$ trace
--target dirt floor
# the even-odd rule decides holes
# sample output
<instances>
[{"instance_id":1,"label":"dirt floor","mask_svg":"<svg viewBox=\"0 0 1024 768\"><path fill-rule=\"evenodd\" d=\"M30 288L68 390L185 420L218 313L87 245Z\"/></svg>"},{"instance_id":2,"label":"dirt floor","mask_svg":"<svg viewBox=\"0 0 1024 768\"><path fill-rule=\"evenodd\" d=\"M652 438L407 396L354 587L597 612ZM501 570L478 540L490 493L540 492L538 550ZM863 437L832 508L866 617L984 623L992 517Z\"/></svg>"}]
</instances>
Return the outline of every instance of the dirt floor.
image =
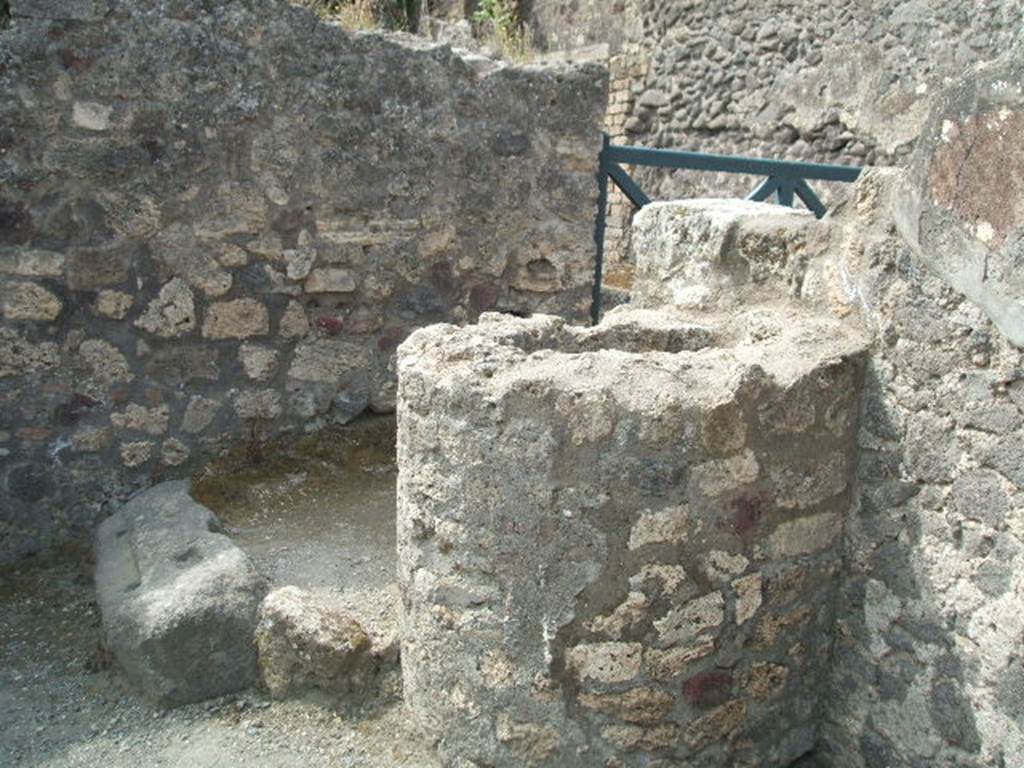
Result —
<instances>
[{"instance_id":1,"label":"dirt floor","mask_svg":"<svg viewBox=\"0 0 1024 768\"><path fill-rule=\"evenodd\" d=\"M88 555L67 554L0 573L0 766L71 766L143 768L153 766L289 768L293 767L437 768L436 758L417 738L397 699L366 703L356 711L301 701L273 702L258 690L171 710L150 705L128 689L103 651ZM372 632L382 637L392 631L394 611L394 420L372 419L287 446L253 446L212 466L196 485L196 495L221 515L235 540L248 551L276 585L294 584L310 589L358 614Z\"/></svg>"},{"instance_id":2,"label":"dirt floor","mask_svg":"<svg viewBox=\"0 0 1024 768\"><path fill-rule=\"evenodd\" d=\"M393 636L397 617L395 506L395 420L391 416L364 417L344 427L328 429L294 443L282 443L255 448L244 447L207 467L193 485L193 496L217 514L235 542L249 554L274 587L295 584L360 620L374 641L388 643Z\"/></svg>"}]
</instances>

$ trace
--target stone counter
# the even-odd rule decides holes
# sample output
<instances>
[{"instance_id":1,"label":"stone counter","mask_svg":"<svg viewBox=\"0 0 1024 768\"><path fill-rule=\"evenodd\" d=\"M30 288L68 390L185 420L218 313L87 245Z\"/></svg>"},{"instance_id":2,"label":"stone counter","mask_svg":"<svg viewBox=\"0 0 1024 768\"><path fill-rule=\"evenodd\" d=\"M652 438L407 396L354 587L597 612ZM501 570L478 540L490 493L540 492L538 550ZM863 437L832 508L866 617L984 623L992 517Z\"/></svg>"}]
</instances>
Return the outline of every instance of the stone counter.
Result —
<instances>
[{"instance_id":1,"label":"stone counter","mask_svg":"<svg viewBox=\"0 0 1024 768\"><path fill-rule=\"evenodd\" d=\"M545 315L523 320L488 314L474 327L435 326L415 332L399 353L399 558L403 595L402 658L406 703L451 765L648 766L665 757L694 766L784 766L814 746L833 627L841 529L848 509L864 339L836 322L790 308L761 308L729 316L615 309L601 326L584 330Z\"/></svg>"}]
</instances>

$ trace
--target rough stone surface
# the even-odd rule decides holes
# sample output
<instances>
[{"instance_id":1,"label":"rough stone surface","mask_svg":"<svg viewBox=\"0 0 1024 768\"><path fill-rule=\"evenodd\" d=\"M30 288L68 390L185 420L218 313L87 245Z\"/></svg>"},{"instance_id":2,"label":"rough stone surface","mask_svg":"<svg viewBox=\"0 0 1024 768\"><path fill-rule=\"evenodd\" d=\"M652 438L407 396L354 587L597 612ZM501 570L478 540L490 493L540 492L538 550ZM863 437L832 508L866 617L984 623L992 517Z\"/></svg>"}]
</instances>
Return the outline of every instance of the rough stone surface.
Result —
<instances>
[{"instance_id":1,"label":"rough stone surface","mask_svg":"<svg viewBox=\"0 0 1024 768\"><path fill-rule=\"evenodd\" d=\"M581 319L588 309L593 253L594 163L606 93L606 73L600 65L512 66L457 54L445 45L380 32L351 34L284 0L247 0L210 6L155 0L13 2L11 23L0 28L0 320L0 493L17 484L18 466L33 464L47 477L32 502L15 493L0 509L0 561L87 535L115 502L161 473L189 475L226 442L348 421L366 409L394 409L394 350L413 328L433 322L473 320L482 310L545 311ZM158 435L111 421L131 404L168 410L166 429ZM72 439L85 429L112 431L104 444Z\"/></svg>"},{"instance_id":2,"label":"rough stone surface","mask_svg":"<svg viewBox=\"0 0 1024 768\"><path fill-rule=\"evenodd\" d=\"M651 307L671 305L697 309L727 308L753 304L766 295L800 297L807 262L822 246L825 229L810 213L782 208L776 205L738 200L709 199L658 203L647 206L634 218L632 237L636 273L631 298L633 305Z\"/></svg>"},{"instance_id":3,"label":"rough stone surface","mask_svg":"<svg viewBox=\"0 0 1024 768\"><path fill-rule=\"evenodd\" d=\"M935 765L974 768L1018 764L1024 749L1019 697L1001 695L1010 687L1024 625L1020 579L1024 533L1024 478L1019 474L1024 357L985 303L976 303L948 266L958 261L967 267L974 251L928 237L960 231L973 238L975 233L934 202L908 201L935 229L922 226L908 242L897 233L907 231L908 190L921 189L912 173L876 170L865 175L832 220L831 261L821 269L824 302L838 312L857 312L874 337L863 402L856 473L858 514L847 519L842 536L846 561L823 733L822 760L842 768L871 768L878 765ZM984 290L1019 297L1012 280L993 271ZM1014 202L1001 194L982 215L995 218ZM945 143L922 141L920 149L926 159ZM959 91L939 104L957 103Z\"/></svg>"},{"instance_id":4,"label":"rough stone surface","mask_svg":"<svg viewBox=\"0 0 1024 768\"><path fill-rule=\"evenodd\" d=\"M906 165L926 124L933 95L968 70L1009 52L1019 60L1024 47L1024 10L1018 0L987 0L969 5L957 0L799 0L783 3L754 3L744 0L658 2L634 0L595 3L589 0L531 0L526 15L542 48L578 48L581 55L603 44L609 55L610 93L605 127L615 143L797 160L875 166ZM637 169L636 178L654 200L747 195L757 181L746 175ZM613 191L607 243L611 266L629 258L629 223L633 210L624 197ZM841 184L815 183L814 188L827 199L841 193Z\"/></svg>"},{"instance_id":5,"label":"rough stone surface","mask_svg":"<svg viewBox=\"0 0 1024 768\"><path fill-rule=\"evenodd\" d=\"M58 297L42 286L32 282L14 282L1 284L4 292L4 297L2 302L3 318L8 321L53 321L58 317L63 307L62 303Z\"/></svg>"},{"instance_id":6,"label":"rough stone surface","mask_svg":"<svg viewBox=\"0 0 1024 768\"><path fill-rule=\"evenodd\" d=\"M261 606L255 639L263 682L274 698L284 698L314 691L334 696L365 694L372 688L382 657L372 650L370 640L358 622L324 605L312 595L296 587L284 587L270 592Z\"/></svg>"},{"instance_id":7,"label":"rough stone surface","mask_svg":"<svg viewBox=\"0 0 1024 768\"><path fill-rule=\"evenodd\" d=\"M1024 347L1024 282L1020 270L1024 244L1024 154L1018 150L1024 140L1024 64L1018 55L967 76L936 98L915 154L911 180L898 200L896 215L901 234L922 261L940 273L950 286L982 308L995 324L1017 347Z\"/></svg>"},{"instance_id":8,"label":"rough stone surface","mask_svg":"<svg viewBox=\"0 0 1024 768\"><path fill-rule=\"evenodd\" d=\"M546 315L523 320L488 313L471 328L438 325L415 332L399 349L399 559L403 594L402 661L406 702L449 762L503 766L542 764L649 766L655 758L693 766L747 765L784 766L814 746L832 629L841 542L836 524L850 509L859 380L864 364L864 338L832 318L779 305L763 309L779 333L751 342L743 313L690 315L677 309L615 309L601 325L583 330ZM844 473L825 495L806 507L788 505L794 477L814 476L818 462L834 462ZM803 428L781 441L760 414L769 408L804 411ZM768 658L781 667L755 690L740 686ZM802 576L783 600L773 596L772 586L789 571ZM665 352L665 336L691 342ZM703 571L714 563L713 585ZM785 684L785 695L767 694Z\"/></svg>"},{"instance_id":9,"label":"rough stone surface","mask_svg":"<svg viewBox=\"0 0 1024 768\"><path fill-rule=\"evenodd\" d=\"M266 587L248 557L218 530L219 524L211 512L190 499L186 481L162 483L140 494L99 526L96 542L96 583L106 645L128 678L148 697L164 704L184 704L246 688L258 679L253 635L259 606Z\"/></svg>"},{"instance_id":10,"label":"rough stone surface","mask_svg":"<svg viewBox=\"0 0 1024 768\"><path fill-rule=\"evenodd\" d=\"M208 308L203 327L203 336L213 339L244 339L255 336L265 335L269 329L269 318L265 305L253 299L239 299L229 302L221 302L213 304Z\"/></svg>"}]
</instances>

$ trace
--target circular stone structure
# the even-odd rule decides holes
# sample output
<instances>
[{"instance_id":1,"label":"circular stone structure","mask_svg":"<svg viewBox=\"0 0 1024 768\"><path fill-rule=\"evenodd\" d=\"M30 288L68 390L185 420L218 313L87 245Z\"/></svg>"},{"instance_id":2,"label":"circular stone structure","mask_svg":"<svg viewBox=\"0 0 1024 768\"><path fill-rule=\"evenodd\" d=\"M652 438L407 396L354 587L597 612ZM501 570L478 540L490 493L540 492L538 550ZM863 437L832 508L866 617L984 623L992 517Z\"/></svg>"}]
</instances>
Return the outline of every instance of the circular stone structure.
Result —
<instances>
[{"instance_id":1,"label":"circular stone structure","mask_svg":"<svg viewBox=\"0 0 1024 768\"><path fill-rule=\"evenodd\" d=\"M436 741L444 764L455 766L784 766L813 746L823 672L830 643L841 525L851 499L850 478L864 340L835 321L788 307L689 318L677 310L615 310L596 328L575 328L549 315L523 319L487 314L473 328L438 325L417 331L401 346L399 358L398 528L403 676L410 712Z\"/></svg>"}]
</instances>

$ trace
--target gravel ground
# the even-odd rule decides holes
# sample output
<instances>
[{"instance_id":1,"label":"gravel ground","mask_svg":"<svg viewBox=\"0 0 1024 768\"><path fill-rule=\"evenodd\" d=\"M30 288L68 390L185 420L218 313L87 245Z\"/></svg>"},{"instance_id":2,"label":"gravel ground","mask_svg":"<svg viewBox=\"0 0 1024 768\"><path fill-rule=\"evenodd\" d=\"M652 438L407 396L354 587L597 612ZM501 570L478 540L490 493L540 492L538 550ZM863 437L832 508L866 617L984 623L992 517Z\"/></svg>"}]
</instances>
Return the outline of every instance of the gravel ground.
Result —
<instances>
[{"instance_id":1,"label":"gravel ground","mask_svg":"<svg viewBox=\"0 0 1024 768\"><path fill-rule=\"evenodd\" d=\"M398 700L380 703L360 712L341 713L309 702L272 702L257 690L171 710L150 705L128 690L100 649L99 620L87 562L68 557L0 573L0 766L84 766L105 768L163 766L198 768L235 766L280 767L438 768L430 749L418 741Z\"/></svg>"}]
</instances>

